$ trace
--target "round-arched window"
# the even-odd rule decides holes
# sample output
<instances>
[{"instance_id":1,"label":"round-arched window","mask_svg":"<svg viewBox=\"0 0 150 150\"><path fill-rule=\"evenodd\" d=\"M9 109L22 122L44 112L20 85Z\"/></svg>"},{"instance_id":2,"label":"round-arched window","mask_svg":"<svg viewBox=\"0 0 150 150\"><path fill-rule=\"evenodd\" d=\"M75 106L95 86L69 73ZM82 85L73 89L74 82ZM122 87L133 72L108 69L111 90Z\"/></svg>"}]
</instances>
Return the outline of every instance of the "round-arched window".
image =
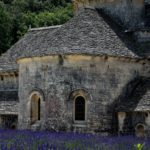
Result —
<instances>
[{"instance_id":1,"label":"round-arched window","mask_svg":"<svg viewBox=\"0 0 150 150\"><path fill-rule=\"evenodd\" d=\"M41 109L40 111L41 105L41 101L40 97L36 94L34 94L33 96L32 94L31 101L31 111L30 115L31 119L31 124L33 124L37 121L40 120L40 113Z\"/></svg>"},{"instance_id":2,"label":"round-arched window","mask_svg":"<svg viewBox=\"0 0 150 150\"><path fill-rule=\"evenodd\" d=\"M84 121L85 119L85 101L84 97L80 96L79 95L76 99L75 97L75 120L78 121Z\"/></svg>"},{"instance_id":3,"label":"round-arched window","mask_svg":"<svg viewBox=\"0 0 150 150\"><path fill-rule=\"evenodd\" d=\"M139 137L144 137L145 135L145 128L144 124L140 123L138 124L137 124L135 128L136 136Z\"/></svg>"}]
</instances>

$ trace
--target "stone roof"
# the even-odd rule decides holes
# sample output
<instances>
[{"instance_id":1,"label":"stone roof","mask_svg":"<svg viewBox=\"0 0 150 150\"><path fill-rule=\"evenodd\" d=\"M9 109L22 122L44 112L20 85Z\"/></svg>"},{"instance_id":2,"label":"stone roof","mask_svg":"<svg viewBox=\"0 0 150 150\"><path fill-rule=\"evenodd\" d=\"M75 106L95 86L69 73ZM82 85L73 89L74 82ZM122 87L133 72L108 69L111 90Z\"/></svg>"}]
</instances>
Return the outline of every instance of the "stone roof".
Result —
<instances>
[{"instance_id":1,"label":"stone roof","mask_svg":"<svg viewBox=\"0 0 150 150\"><path fill-rule=\"evenodd\" d=\"M21 45L22 46L26 47L27 46L23 44L23 41L25 41L29 42L30 45L30 38L28 38L33 36L35 38L39 35L42 37L40 38L44 38L44 35L47 34L47 30L49 33L50 34L55 30L60 27L62 26L52 26L50 27L34 28L30 29L27 34L26 34L15 44L6 52L0 57L0 72L9 72L18 70L18 63L17 65L16 60L20 55L21 57L22 53L27 53L21 49Z\"/></svg>"},{"instance_id":2,"label":"stone roof","mask_svg":"<svg viewBox=\"0 0 150 150\"><path fill-rule=\"evenodd\" d=\"M29 57L40 56L56 54L63 54L61 55L70 54L89 54L117 56L128 57L137 57L136 54L131 51L121 40L117 35L99 14L95 9L85 9L84 11L65 24L63 25L52 33L48 31L47 29L45 33L41 32L37 32L31 31L28 37L21 40L20 43L15 46L15 49L17 49L24 52L18 57Z\"/></svg>"},{"instance_id":3,"label":"stone roof","mask_svg":"<svg viewBox=\"0 0 150 150\"><path fill-rule=\"evenodd\" d=\"M137 54L134 52L130 46L132 44L128 44L121 39L118 35L104 19L95 9L91 9L87 8L81 13L77 15L72 19L65 24L61 26L51 27L46 28L32 29L21 39L14 45L4 54L0 58L0 72L6 69L11 70L19 68L14 61L18 58L30 57L41 56L59 54L59 55L72 54L81 54L100 55L104 55L124 57L138 58Z\"/></svg>"},{"instance_id":4,"label":"stone roof","mask_svg":"<svg viewBox=\"0 0 150 150\"><path fill-rule=\"evenodd\" d=\"M149 78L147 79L139 79L135 81L134 82L134 83L127 85L129 86L125 88L127 88L125 93L123 94L125 95L120 97L120 102L119 102L116 110L119 111L127 111L125 112L134 111L143 111L150 110L150 80Z\"/></svg>"},{"instance_id":5,"label":"stone roof","mask_svg":"<svg viewBox=\"0 0 150 150\"><path fill-rule=\"evenodd\" d=\"M137 106L135 109L135 111L139 111L150 110L150 90L148 90L142 97Z\"/></svg>"}]
</instances>

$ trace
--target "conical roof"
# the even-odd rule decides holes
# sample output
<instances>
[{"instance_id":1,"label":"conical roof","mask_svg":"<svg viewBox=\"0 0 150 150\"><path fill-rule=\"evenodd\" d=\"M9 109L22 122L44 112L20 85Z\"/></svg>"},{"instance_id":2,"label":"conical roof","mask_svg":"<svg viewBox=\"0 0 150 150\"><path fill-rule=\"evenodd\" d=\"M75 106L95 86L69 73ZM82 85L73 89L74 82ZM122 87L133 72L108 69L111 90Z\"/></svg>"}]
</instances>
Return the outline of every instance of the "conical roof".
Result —
<instances>
[{"instance_id":1,"label":"conical roof","mask_svg":"<svg viewBox=\"0 0 150 150\"><path fill-rule=\"evenodd\" d=\"M135 54L129 49L126 46L112 29L99 14L95 9L85 9L83 12L76 16L70 21L67 23L63 25L52 33L48 30L45 34L41 33L40 35L37 31L36 35L33 31L33 35L31 34L26 38L22 39L22 41L14 48L19 50L23 53L18 57L26 57L41 56L45 55L62 54L62 55L69 54L89 54L117 56L130 57L136 57L136 54Z\"/></svg>"},{"instance_id":2,"label":"conical roof","mask_svg":"<svg viewBox=\"0 0 150 150\"><path fill-rule=\"evenodd\" d=\"M137 58L138 56L125 44L111 27L98 12L98 11L94 9L87 8L78 15L75 16L69 21L65 24L61 26L51 27L38 29L34 29L30 30L27 34L8 50L0 59L0 70L2 70L6 67L7 69L7 63L9 68L13 69L13 67L17 68L15 61L18 58L31 57L51 55L60 54L58 55L75 54L100 55L104 55L122 57L126 57Z\"/></svg>"}]
</instances>

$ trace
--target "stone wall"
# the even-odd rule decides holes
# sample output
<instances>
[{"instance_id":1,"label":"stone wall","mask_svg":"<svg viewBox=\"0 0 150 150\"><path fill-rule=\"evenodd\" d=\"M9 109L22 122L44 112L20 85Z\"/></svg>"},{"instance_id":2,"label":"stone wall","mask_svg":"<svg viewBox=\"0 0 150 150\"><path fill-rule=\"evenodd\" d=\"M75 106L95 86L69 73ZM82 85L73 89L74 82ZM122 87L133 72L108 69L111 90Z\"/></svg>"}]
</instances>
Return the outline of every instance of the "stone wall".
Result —
<instances>
[{"instance_id":1,"label":"stone wall","mask_svg":"<svg viewBox=\"0 0 150 150\"><path fill-rule=\"evenodd\" d=\"M137 41L140 42L150 42L150 31L136 31L138 32L134 32L134 36Z\"/></svg>"},{"instance_id":2,"label":"stone wall","mask_svg":"<svg viewBox=\"0 0 150 150\"><path fill-rule=\"evenodd\" d=\"M88 132L100 132L109 133L116 129L117 123L114 119L114 109L116 103L124 88L130 81L139 76L149 76L148 72L150 71L149 65L144 62L125 58L102 57L98 56L74 55L69 55L65 56L50 56L22 59L17 62L20 64L19 71L20 71L19 82L19 97L20 101L19 112L19 128L25 129L27 128L31 128L30 123L30 114L29 110L30 94L34 91L39 91L43 97L43 103L41 107L43 115L42 128L52 130L80 130ZM84 122L80 123L74 121L74 98L76 94L85 96L87 108L86 111L87 118Z\"/></svg>"},{"instance_id":3,"label":"stone wall","mask_svg":"<svg viewBox=\"0 0 150 150\"><path fill-rule=\"evenodd\" d=\"M1 71L0 76L0 128L17 128L17 123L18 109L19 105L18 92L18 73L14 72L8 73L2 73Z\"/></svg>"},{"instance_id":4,"label":"stone wall","mask_svg":"<svg viewBox=\"0 0 150 150\"><path fill-rule=\"evenodd\" d=\"M3 90L1 91L7 90L14 89L12 90L18 89L18 73L0 73L0 91Z\"/></svg>"},{"instance_id":5,"label":"stone wall","mask_svg":"<svg viewBox=\"0 0 150 150\"><path fill-rule=\"evenodd\" d=\"M6 102L2 101L0 103L0 115L18 115L18 111L19 103L18 102L10 101L6 101L8 102L4 101Z\"/></svg>"},{"instance_id":6,"label":"stone wall","mask_svg":"<svg viewBox=\"0 0 150 150\"><path fill-rule=\"evenodd\" d=\"M18 97L18 90L2 90L4 91L0 91L0 101L18 101L19 100Z\"/></svg>"}]
</instances>

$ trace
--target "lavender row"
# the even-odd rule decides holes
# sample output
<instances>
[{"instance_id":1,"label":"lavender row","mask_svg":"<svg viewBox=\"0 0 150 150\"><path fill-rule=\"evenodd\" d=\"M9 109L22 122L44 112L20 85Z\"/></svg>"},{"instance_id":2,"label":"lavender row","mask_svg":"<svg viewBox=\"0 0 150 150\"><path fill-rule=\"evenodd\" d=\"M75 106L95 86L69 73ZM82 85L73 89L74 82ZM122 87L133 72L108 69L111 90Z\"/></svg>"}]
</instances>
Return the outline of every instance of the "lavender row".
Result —
<instances>
[{"instance_id":1,"label":"lavender row","mask_svg":"<svg viewBox=\"0 0 150 150\"><path fill-rule=\"evenodd\" d=\"M26 130L18 131L20 130L13 131L15 130L0 130L0 150L137 150L136 145L139 143L143 144L144 143L143 149L141 150L150 150L150 140L149 138L145 139L140 139L132 136L108 137L103 137L96 135L89 134L69 133L64 133L60 132L58 133L54 132L42 131L35 132Z\"/></svg>"}]
</instances>

